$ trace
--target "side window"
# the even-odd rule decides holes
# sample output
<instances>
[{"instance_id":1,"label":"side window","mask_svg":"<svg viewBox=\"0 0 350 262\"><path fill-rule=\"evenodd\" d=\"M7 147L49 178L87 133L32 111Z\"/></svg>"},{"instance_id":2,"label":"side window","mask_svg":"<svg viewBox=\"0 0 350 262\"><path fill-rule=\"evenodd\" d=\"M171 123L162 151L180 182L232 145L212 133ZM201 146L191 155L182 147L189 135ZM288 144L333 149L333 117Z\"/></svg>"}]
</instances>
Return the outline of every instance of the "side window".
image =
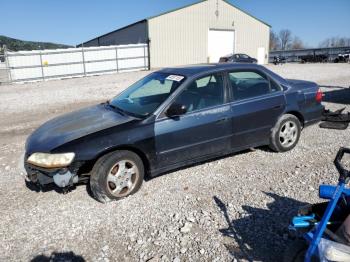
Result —
<instances>
[{"instance_id":1,"label":"side window","mask_svg":"<svg viewBox=\"0 0 350 262\"><path fill-rule=\"evenodd\" d=\"M197 85L197 88L203 88L208 87L211 83L215 83L217 82L216 77L215 75L210 75L212 76L206 76L208 77L201 78L195 81Z\"/></svg>"},{"instance_id":2,"label":"side window","mask_svg":"<svg viewBox=\"0 0 350 262\"><path fill-rule=\"evenodd\" d=\"M206 77L199 79L195 81L197 89L198 88L206 87L209 83L211 80L211 76L207 76L209 77Z\"/></svg>"},{"instance_id":3,"label":"side window","mask_svg":"<svg viewBox=\"0 0 350 262\"><path fill-rule=\"evenodd\" d=\"M234 100L239 100L263 95L280 90L279 86L277 84L273 84L265 77L256 72L250 71L243 71L241 72L233 72L229 73L229 79L231 83L232 92L233 94Z\"/></svg>"},{"instance_id":4,"label":"side window","mask_svg":"<svg viewBox=\"0 0 350 262\"><path fill-rule=\"evenodd\" d=\"M271 90L271 92L274 92L281 91L281 87L274 82L275 81L270 80Z\"/></svg>"},{"instance_id":5,"label":"side window","mask_svg":"<svg viewBox=\"0 0 350 262\"><path fill-rule=\"evenodd\" d=\"M215 74L200 78L194 81L182 91L182 93L176 98L175 103L181 104L186 106L188 112L190 112L222 104L224 103L224 88L222 75L218 74Z\"/></svg>"}]
</instances>

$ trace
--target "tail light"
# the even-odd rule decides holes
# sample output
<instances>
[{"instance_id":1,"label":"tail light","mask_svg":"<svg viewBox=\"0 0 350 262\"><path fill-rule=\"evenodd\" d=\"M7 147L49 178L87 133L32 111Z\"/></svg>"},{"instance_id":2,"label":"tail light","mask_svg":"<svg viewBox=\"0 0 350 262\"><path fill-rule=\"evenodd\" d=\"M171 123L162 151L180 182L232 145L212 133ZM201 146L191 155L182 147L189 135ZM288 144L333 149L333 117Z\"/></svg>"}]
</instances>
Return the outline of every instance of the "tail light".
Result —
<instances>
[{"instance_id":1,"label":"tail light","mask_svg":"<svg viewBox=\"0 0 350 262\"><path fill-rule=\"evenodd\" d=\"M321 103L322 102L323 94L321 90L322 89L318 89L317 94L316 92L316 97L315 98L318 103Z\"/></svg>"}]
</instances>

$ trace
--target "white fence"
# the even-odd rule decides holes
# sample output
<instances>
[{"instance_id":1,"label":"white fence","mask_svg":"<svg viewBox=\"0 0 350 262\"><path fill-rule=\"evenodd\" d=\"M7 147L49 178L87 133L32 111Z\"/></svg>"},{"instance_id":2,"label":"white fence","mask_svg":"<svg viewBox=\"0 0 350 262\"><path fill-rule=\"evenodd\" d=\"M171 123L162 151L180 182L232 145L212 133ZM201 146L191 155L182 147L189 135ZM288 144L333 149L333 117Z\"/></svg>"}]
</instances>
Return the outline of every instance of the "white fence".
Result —
<instances>
[{"instance_id":1,"label":"white fence","mask_svg":"<svg viewBox=\"0 0 350 262\"><path fill-rule=\"evenodd\" d=\"M5 63L0 61L0 86L3 83L7 83L8 81L8 71Z\"/></svg>"},{"instance_id":2,"label":"white fence","mask_svg":"<svg viewBox=\"0 0 350 262\"><path fill-rule=\"evenodd\" d=\"M77 76L96 75L111 72L129 71L144 70L149 69L148 48L148 44L139 44L135 45L113 46L62 49L35 51L6 52L5 57L9 73L10 82L18 82L33 81L57 78L67 78Z\"/></svg>"}]
</instances>

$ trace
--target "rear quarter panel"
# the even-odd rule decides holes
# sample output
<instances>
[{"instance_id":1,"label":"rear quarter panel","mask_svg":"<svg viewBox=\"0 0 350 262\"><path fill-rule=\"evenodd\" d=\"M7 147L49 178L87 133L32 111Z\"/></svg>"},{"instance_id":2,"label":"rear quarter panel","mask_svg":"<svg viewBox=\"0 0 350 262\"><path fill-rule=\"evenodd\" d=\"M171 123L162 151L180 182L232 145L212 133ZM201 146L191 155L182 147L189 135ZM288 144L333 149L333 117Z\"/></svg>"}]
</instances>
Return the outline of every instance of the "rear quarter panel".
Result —
<instances>
[{"instance_id":1,"label":"rear quarter panel","mask_svg":"<svg viewBox=\"0 0 350 262\"><path fill-rule=\"evenodd\" d=\"M296 80L289 80L289 84L285 93L286 95L287 106L286 111L296 111L302 114L305 126L306 125L320 121L321 119L324 108L322 104L316 101L316 95L319 87L316 83L312 82Z\"/></svg>"}]
</instances>

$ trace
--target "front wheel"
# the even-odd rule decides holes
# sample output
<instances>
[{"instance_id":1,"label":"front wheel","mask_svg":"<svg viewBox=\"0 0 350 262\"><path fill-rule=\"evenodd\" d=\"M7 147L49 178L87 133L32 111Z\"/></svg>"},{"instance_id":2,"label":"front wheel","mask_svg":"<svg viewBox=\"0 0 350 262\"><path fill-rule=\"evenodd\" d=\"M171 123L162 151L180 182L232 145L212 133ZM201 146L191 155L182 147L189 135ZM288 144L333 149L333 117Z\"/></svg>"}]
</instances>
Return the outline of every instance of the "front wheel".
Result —
<instances>
[{"instance_id":1,"label":"front wheel","mask_svg":"<svg viewBox=\"0 0 350 262\"><path fill-rule=\"evenodd\" d=\"M301 126L300 122L296 116L289 114L285 114L278 120L274 128L272 129L270 139L270 145L269 145L271 149L277 152L285 152L290 150L294 148L298 142L300 137L301 131Z\"/></svg>"},{"instance_id":2,"label":"front wheel","mask_svg":"<svg viewBox=\"0 0 350 262\"><path fill-rule=\"evenodd\" d=\"M137 192L141 186L144 176L144 168L143 163L139 156L133 152L121 150L107 154L99 159L95 164L91 172L90 183L91 190L95 198L99 201L104 203L113 200L119 200Z\"/></svg>"}]
</instances>

